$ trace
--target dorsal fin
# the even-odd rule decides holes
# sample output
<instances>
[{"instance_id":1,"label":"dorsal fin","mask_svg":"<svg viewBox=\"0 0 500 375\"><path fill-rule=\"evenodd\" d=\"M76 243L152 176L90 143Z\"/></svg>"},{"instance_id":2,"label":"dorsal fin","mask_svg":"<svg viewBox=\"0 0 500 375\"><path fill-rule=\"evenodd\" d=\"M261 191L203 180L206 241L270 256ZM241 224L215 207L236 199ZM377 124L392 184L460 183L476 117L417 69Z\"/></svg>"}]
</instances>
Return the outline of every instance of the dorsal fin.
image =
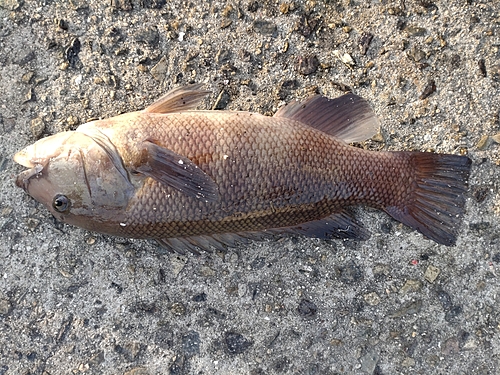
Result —
<instances>
[{"instance_id":1,"label":"dorsal fin","mask_svg":"<svg viewBox=\"0 0 500 375\"><path fill-rule=\"evenodd\" d=\"M163 96L144 110L145 112L154 113L168 113L185 111L196 108L202 98L211 93L210 91L205 90L201 90L202 84L193 84L191 85L179 87L170 91Z\"/></svg>"},{"instance_id":2,"label":"dorsal fin","mask_svg":"<svg viewBox=\"0 0 500 375\"><path fill-rule=\"evenodd\" d=\"M290 103L279 109L274 116L289 118L315 128L343 140L348 143L363 141L375 135L381 123L366 100L352 93L349 93L334 99L330 99L322 96L314 96L302 102L296 101Z\"/></svg>"}]
</instances>

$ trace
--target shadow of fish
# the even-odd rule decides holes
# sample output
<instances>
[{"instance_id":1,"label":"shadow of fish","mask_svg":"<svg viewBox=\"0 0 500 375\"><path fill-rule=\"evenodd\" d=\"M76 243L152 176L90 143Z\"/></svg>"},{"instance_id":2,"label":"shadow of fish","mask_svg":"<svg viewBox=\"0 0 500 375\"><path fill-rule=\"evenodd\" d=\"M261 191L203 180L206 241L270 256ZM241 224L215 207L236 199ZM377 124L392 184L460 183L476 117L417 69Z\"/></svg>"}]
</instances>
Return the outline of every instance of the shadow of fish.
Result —
<instances>
[{"instance_id":1,"label":"shadow of fish","mask_svg":"<svg viewBox=\"0 0 500 375\"><path fill-rule=\"evenodd\" d=\"M44 205L58 220L90 230L124 237L156 239L165 247L176 251L217 248L234 245L239 240L262 237L266 233L297 233L313 237L366 239L370 235L352 216L346 208L357 205L376 207L440 244L454 245L464 209L466 185L471 165L470 159L463 156L416 152L374 152L352 147L347 143L365 140L373 135L379 126L379 121L365 100L351 93L332 99L316 96L302 102L295 101L283 107L272 117L241 111L202 111L194 109L207 93L198 84L175 89L144 110L84 124L75 131L62 132L40 140L16 154L13 160L29 169L17 176L16 184Z\"/></svg>"}]
</instances>

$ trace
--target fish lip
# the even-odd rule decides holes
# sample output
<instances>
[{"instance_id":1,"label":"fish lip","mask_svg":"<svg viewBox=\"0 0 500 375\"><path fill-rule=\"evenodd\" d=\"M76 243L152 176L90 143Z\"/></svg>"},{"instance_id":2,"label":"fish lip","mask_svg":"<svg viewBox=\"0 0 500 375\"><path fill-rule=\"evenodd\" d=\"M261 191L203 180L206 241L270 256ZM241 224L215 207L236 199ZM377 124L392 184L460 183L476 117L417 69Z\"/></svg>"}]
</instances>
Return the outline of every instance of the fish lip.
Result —
<instances>
[{"instance_id":1,"label":"fish lip","mask_svg":"<svg viewBox=\"0 0 500 375\"><path fill-rule=\"evenodd\" d=\"M30 180L34 178L38 178L42 173L44 166L40 164L34 164L33 167L20 173L17 177L15 182L18 187L22 188L25 192L29 193L28 189L29 189Z\"/></svg>"}]
</instances>

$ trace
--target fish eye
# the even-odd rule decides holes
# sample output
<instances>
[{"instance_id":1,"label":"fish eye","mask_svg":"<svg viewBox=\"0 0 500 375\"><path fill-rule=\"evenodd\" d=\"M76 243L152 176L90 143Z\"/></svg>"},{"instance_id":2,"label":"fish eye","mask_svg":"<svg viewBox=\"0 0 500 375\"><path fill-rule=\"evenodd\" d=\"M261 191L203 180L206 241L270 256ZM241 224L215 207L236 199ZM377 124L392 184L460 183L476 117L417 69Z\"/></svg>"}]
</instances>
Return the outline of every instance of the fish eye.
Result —
<instances>
[{"instance_id":1,"label":"fish eye","mask_svg":"<svg viewBox=\"0 0 500 375\"><path fill-rule=\"evenodd\" d=\"M70 201L65 195L59 194L54 197L53 202L53 207L56 211L61 212L66 212L70 207Z\"/></svg>"}]
</instances>

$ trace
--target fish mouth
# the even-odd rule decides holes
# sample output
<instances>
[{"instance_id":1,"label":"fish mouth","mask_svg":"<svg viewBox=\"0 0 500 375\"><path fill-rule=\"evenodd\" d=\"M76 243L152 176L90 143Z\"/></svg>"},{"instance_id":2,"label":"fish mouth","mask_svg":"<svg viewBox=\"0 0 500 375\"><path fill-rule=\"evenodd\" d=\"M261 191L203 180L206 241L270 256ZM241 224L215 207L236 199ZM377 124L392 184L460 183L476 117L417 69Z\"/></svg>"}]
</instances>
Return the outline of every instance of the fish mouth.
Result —
<instances>
[{"instance_id":1,"label":"fish mouth","mask_svg":"<svg viewBox=\"0 0 500 375\"><path fill-rule=\"evenodd\" d=\"M15 182L17 186L21 188L26 192L28 192L29 183L32 178L41 176L44 166L39 163L34 163L30 157L29 153L26 149L21 151L20 151L14 155L13 160L17 163L29 169L22 172L18 175Z\"/></svg>"},{"instance_id":2,"label":"fish mouth","mask_svg":"<svg viewBox=\"0 0 500 375\"><path fill-rule=\"evenodd\" d=\"M20 173L17 177L15 182L17 186L21 188L26 192L28 193L29 184L31 179L41 176L43 168L44 168L43 165L39 164L34 164L33 167Z\"/></svg>"}]
</instances>

